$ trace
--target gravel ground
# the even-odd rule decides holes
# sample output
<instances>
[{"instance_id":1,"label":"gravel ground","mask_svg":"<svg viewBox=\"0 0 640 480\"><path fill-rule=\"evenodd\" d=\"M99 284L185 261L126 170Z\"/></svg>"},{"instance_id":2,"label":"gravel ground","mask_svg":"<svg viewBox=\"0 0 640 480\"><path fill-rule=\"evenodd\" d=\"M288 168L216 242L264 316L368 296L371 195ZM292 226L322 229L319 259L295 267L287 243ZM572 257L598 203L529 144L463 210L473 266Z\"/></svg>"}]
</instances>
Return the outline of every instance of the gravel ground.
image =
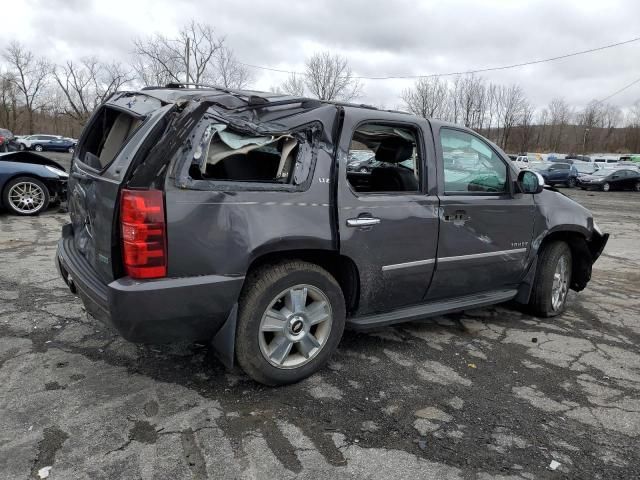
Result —
<instances>
[{"instance_id":1,"label":"gravel ground","mask_svg":"<svg viewBox=\"0 0 640 480\"><path fill-rule=\"evenodd\" d=\"M51 211L34 219L0 215L0 479L38 478L38 470L51 466L49 479L314 478L500 479L567 478L640 478L640 263L639 194L564 191L593 210L601 227L612 234L608 247L596 265L590 286L581 294L572 294L567 312L554 320L533 318L509 306L480 309L366 333L347 332L329 368L298 384L273 390L256 384L238 372L226 372L201 345L149 346L131 345L85 314L79 299L69 294L52 264L56 242L67 215ZM560 464L555 471L548 468L553 460Z\"/></svg>"}]
</instances>

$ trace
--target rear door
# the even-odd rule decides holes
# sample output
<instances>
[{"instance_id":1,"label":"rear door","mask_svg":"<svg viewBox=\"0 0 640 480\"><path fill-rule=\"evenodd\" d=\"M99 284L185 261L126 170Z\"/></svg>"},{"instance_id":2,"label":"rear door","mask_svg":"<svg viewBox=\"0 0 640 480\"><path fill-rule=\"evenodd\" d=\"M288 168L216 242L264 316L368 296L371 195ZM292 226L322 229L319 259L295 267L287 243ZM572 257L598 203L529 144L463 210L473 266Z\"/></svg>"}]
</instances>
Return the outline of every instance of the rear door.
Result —
<instances>
[{"instance_id":1,"label":"rear door","mask_svg":"<svg viewBox=\"0 0 640 480\"><path fill-rule=\"evenodd\" d=\"M68 187L68 204L73 229L74 243L77 249L87 260L105 282L112 281L115 273L112 259L118 247L118 233L116 221L116 212L119 192L134 154L150 130L166 112L169 106L162 107L161 101L145 95L119 94L95 112L82 134L72 162Z\"/></svg>"},{"instance_id":2,"label":"rear door","mask_svg":"<svg viewBox=\"0 0 640 480\"><path fill-rule=\"evenodd\" d=\"M440 231L438 242L437 263L433 281L427 296L429 300L467 295L516 285L522 277L533 231L534 206L533 195L517 193L514 189L515 171L493 145L471 131L444 125L434 128L440 171L438 190L440 194Z\"/></svg>"},{"instance_id":3,"label":"rear door","mask_svg":"<svg viewBox=\"0 0 640 480\"><path fill-rule=\"evenodd\" d=\"M435 193L436 185L433 144L428 123L402 114L393 114L356 108L345 108L345 117L339 144L337 198L338 224L340 252L355 261L361 280L359 314L389 310L421 301L430 283L434 266L438 234L438 199ZM369 172L346 171L349 152L365 150L375 157Z\"/></svg>"}]
</instances>

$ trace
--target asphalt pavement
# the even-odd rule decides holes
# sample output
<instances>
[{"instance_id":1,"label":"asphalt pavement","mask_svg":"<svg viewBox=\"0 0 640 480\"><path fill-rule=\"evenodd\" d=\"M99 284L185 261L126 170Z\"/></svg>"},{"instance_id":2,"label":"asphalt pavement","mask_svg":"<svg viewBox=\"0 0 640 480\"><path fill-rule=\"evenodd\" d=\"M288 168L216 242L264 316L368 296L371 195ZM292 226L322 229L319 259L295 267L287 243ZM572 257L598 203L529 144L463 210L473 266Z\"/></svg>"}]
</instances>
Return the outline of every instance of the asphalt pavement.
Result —
<instances>
[{"instance_id":1,"label":"asphalt pavement","mask_svg":"<svg viewBox=\"0 0 640 480\"><path fill-rule=\"evenodd\" d=\"M572 292L566 313L555 319L536 319L507 304L363 333L347 332L329 367L299 384L275 389L258 385L237 371L226 371L202 345L145 346L130 344L86 314L79 299L70 294L57 275L53 261L56 243L68 215L53 210L34 218L0 215L0 479L38 478L48 468L49 479L201 479L211 478L522 479L545 478L623 479L640 478L640 227L640 194L632 192L590 192L562 190L592 210L600 227L612 236L586 291Z\"/></svg>"}]
</instances>

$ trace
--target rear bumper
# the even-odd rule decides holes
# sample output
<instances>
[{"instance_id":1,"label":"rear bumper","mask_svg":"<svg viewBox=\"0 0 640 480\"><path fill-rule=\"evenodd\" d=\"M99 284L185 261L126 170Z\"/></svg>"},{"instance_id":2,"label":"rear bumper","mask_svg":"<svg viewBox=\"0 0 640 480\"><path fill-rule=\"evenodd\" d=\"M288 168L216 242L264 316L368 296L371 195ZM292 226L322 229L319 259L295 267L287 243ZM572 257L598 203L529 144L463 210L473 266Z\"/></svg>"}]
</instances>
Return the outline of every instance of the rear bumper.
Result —
<instances>
[{"instance_id":1,"label":"rear bumper","mask_svg":"<svg viewBox=\"0 0 640 480\"><path fill-rule=\"evenodd\" d=\"M126 340L144 343L167 343L181 340L196 341L209 341L223 325L239 296L245 277L214 275L141 281L133 280L126 276L105 285L90 265L76 249L69 226L63 227L63 236L58 243L56 262L59 273L72 292L80 297L88 312L100 321L113 326Z\"/></svg>"}]
</instances>

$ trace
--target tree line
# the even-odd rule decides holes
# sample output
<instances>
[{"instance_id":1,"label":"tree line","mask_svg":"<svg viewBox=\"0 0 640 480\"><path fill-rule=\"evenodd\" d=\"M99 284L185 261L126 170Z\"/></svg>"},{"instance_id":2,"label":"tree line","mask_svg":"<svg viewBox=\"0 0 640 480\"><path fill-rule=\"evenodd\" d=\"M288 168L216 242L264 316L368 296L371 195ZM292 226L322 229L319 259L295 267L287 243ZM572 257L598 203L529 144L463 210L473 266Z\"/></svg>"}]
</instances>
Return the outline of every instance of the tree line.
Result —
<instances>
[{"instance_id":1,"label":"tree line","mask_svg":"<svg viewBox=\"0 0 640 480\"><path fill-rule=\"evenodd\" d=\"M18 42L13 42L3 48L0 70L0 127L19 133L43 132L77 136L91 113L101 102L115 91L151 86L163 86L169 83L202 83L237 89L251 87L254 81L253 73L239 61L223 36L218 36L211 25L192 21L173 36L158 34L132 40L132 54L128 62L106 62L94 56L57 64L38 56ZM623 112L618 106L594 100L582 109L574 108L561 97L552 99L548 105L536 108L527 98L523 88L516 84L508 85L497 84L475 75L448 78L434 76L421 78L400 93L401 108L419 116L462 124L483 134L509 152L545 151L550 152L640 152L640 100ZM354 73L347 59L331 52L319 52L306 59L303 72L290 74L282 83L271 87L272 91L330 101L352 101L363 95L363 84Z\"/></svg>"}]
</instances>

